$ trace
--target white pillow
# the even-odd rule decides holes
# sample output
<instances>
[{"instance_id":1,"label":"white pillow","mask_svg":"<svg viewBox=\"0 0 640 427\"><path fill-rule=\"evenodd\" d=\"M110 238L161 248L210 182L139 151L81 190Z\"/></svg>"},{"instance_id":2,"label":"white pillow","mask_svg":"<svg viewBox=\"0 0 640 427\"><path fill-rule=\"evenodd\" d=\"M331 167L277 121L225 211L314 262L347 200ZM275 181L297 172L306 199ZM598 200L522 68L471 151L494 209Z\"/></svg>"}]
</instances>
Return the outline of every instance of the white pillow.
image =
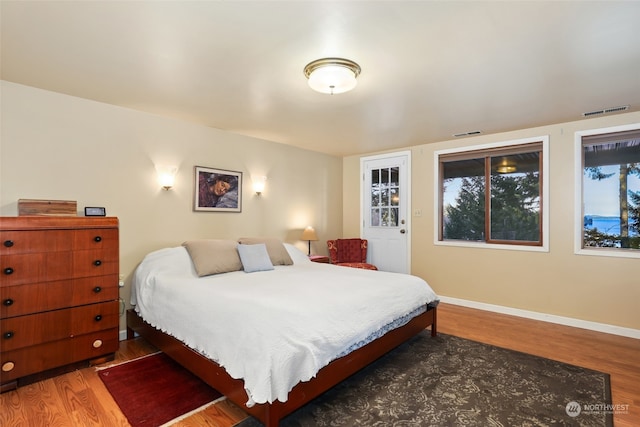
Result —
<instances>
[{"instance_id":1,"label":"white pillow","mask_svg":"<svg viewBox=\"0 0 640 427\"><path fill-rule=\"evenodd\" d=\"M239 244L237 247L240 258L245 272L249 273L252 272L273 270L274 267L271 261L265 244L255 244L251 245L243 244Z\"/></svg>"},{"instance_id":2,"label":"white pillow","mask_svg":"<svg viewBox=\"0 0 640 427\"><path fill-rule=\"evenodd\" d=\"M310 263L311 262L307 254L303 252L293 245L288 243L284 243L284 246L291 258L294 264Z\"/></svg>"}]
</instances>

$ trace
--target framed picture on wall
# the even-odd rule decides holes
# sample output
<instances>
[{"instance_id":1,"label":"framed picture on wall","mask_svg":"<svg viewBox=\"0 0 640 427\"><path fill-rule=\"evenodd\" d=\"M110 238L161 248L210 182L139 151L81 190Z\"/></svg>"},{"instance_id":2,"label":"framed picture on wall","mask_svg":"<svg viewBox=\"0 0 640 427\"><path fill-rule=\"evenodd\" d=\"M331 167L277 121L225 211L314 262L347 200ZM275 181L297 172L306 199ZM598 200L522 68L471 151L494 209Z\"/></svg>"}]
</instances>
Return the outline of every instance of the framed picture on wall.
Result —
<instances>
[{"instance_id":1,"label":"framed picture on wall","mask_svg":"<svg viewBox=\"0 0 640 427\"><path fill-rule=\"evenodd\" d=\"M232 171L199 166L195 166L194 211L219 212L241 212L242 200L242 172Z\"/></svg>"}]
</instances>

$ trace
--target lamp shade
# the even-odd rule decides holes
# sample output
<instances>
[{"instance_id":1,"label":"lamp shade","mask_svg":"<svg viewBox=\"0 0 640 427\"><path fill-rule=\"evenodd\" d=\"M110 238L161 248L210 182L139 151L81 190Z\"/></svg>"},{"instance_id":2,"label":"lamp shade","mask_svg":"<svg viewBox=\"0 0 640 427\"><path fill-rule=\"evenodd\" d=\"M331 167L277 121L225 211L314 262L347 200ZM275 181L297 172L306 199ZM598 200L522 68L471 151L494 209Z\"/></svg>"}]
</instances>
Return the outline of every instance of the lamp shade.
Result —
<instances>
[{"instance_id":1,"label":"lamp shade","mask_svg":"<svg viewBox=\"0 0 640 427\"><path fill-rule=\"evenodd\" d=\"M304 229L304 230L301 237L301 240L315 241L319 240L318 239L317 235L313 227L309 226Z\"/></svg>"},{"instance_id":2,"label":"lamp shade","mask_svg":"<svg viewBox=\"0 0 640 427\"><path fill-rule=\"evenodd\" d=\"M343 93L353 89L357 84L357 78L361 71L360 66L354 62L347 59L339 58L324 58L309 63L304 69L305 76L307 77L309 86L314 90L322 93L331 94Z\"/></svg>"}]
</instances>

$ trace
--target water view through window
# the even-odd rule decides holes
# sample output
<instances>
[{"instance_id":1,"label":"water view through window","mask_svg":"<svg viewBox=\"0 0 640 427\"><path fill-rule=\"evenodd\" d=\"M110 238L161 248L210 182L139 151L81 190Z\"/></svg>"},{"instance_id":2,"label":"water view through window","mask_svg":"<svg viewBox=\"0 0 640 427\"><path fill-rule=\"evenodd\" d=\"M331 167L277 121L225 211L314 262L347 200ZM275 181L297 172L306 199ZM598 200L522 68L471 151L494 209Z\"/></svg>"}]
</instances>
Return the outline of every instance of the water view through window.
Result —
<instances>
[{"instance_id":1,"label":"water view through window","mask_svg":"<svg viewBox=\"0 0 640 427\"><path fill-rule=\"evenodd\" d=\"M589 173L585 172L584 181L584 216L585 246L616 247L622 247L622 240L621 223L624 230L625 224L621 221L620 200L620 165L602 167L601 172L608 177L600 180L591 178ZM640 236L640 225L638 211L640 199L637 195L640 194L640 175L633 174L627 177L627 222L626 235L633 240ZM593 241L588 240L591 235ZM633 195L636 195L636 204Z\"/></svg>"},{"instance_id":2,"label":"water view through window","mask_svg":"<svg viewBox=\"0 0 640 427\"><path fill-rule=\"evenodd\" d=\"M640 249L640 139L636 131L589 137L584 137L582 145L583 165L582 187L583 191L583 247Z\"/></svg>"}]
</instances>

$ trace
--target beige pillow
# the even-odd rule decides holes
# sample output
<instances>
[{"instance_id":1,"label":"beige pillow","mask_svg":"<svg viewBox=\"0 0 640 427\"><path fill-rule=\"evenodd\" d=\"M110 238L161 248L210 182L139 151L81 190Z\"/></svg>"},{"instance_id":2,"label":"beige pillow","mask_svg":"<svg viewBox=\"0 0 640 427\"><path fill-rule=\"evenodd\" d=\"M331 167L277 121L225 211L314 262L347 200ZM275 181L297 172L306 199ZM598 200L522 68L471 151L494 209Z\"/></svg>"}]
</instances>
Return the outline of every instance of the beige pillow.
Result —
<instances>
[{"instance_id":1,"label":"beige pillow","mask_svg":"<svg viewBox=\"0 0 640 427\"><path fill-rule=\"evenodd\" d=\"M243 267L237 249L237 242L229 240L202 239L198 240L187 241L183 243L187 250L191 258L199 277L210 275L242 270Z\"/></svg>"},{"instance_id":2,"label":"beige pillow","mask_svg":"<svg viewBox=\"0 0 640 427\"><path fill-rule=\"evenodd\" d=\"M239 238L239 244L259 244L264 243L266 247L270 259L273 265L293 265L293 262L282 241L276 238L267 238L256 237L252 238Z\"/></svg>"}]
</instances>

